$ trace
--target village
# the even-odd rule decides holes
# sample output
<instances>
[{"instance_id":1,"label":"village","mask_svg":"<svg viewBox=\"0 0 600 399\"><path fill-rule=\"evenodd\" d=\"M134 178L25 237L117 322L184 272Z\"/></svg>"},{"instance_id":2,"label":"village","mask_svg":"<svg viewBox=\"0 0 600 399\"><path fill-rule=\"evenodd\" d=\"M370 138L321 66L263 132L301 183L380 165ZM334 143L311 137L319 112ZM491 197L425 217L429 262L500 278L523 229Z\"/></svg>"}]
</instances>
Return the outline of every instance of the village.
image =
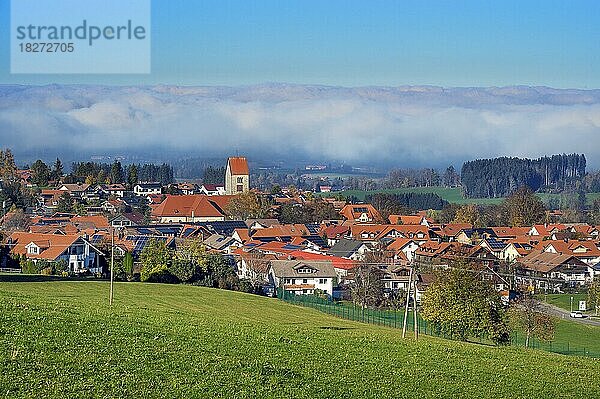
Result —
<instances>
[{"instance_id":1,"label":"village","mask_svg":"<svg viewBox=\"0 0 600 399\"><path fill-rule=\"evenodd\" d=\"M222 256L240 281L244 281L252 286L252 292L273 296L280 290L296 294L324 294L331 298L349 298L357 265L372 264L383 284L385 296L413 291L418 302L427 287L435 278L435 270L449 267L456 261L464 261L484 279L491 281L507 302L521 293L557 293L574 292L589 285L600 276L600 245L598 228L584 223L549 223L515 227L509 226L479 228L467 223L439 223L425 209L409 214L390 214L385 220L373 204L353 203L333 198L315 198L313 193L284 188L274 193L265 193L252 189L248 161L243 157L230 157L227 162L224 185L180 183L164 186L156 182L145 182L114 184L58 183L54 189L42 189L36 197L38 205L34 214L27 214L20 210L4 210L2 221L3 245L2 272L21 272L28 265L38 272L105 278L110 274L110 265L131 263L128 280L139 279L142 253L150 243L157 242L174 251L191 241L200 242L207 251ZM273 217L254 217L252 202L244 212L248 194L255 201L263 197L269 197L267 214L276 215L276 209L284 205L301 208L317 200L335 211L335 217L310 223L284 223ZM88 206L83 215L59 211L59 202L70 200L74 206L93 202L100 206ZM18 171L24 178L22 184L27 184L27 171Z\"/></svg>"}]
</instances>

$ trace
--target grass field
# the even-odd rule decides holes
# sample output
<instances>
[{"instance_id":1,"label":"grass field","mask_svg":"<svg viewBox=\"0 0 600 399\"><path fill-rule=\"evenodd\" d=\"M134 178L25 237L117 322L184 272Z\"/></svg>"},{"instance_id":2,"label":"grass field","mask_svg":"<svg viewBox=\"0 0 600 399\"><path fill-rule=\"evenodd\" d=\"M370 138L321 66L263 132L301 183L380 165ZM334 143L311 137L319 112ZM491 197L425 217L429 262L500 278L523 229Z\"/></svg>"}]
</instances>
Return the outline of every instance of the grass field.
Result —
<instances>
[{"instance_id":1,"label":"grass field","mask_svg":"<svg viewBox=\"0 0 600 399\"><path fill-rule=\"evenodd\" d=\"M355 196L360 200L364 200L365 196L370 194L381 193L401 194L404 193L434 193L451 203L463 204L467 203L488 204L494 204L499 203L504 199L500 198L468 199L464 199L460 188L432 187L417 187L415 188L392 189L368 191L360 190L349 190L341 192L343 196ZM340 193L331 193L336 195Z\"/></svg>"},{"instance_id":2,"label":"grass field","mask_svg":"<svg viewBox=\"0 0 600 399\"><path fill-rule=\"evenodd\" d=\"M342 191L341 194L345 196L354 196L360 200L364 200L365 196L370 194L381 193L401 194L404 193L433 193L438 195L442 198L451 203L460 204L500 204L505 198L464 198L460 188L432 187L418 187L416 188L408 188L370 191L358 190L350 190ZM551 194L541 193L537 195L547 204L550 198L556 198L560 199L560 194ZM595 199L600 198L600 193L587 193L587 204L591 204ZM341 193L327 193L322 195L328 196L340 194Z\"/></svg>"},{"instance_id":3,"label":"grass field","mask_svg":"<svg viewBox=\"0 0 600 399\"><path fill-rule=\"evenodd\" d=\"M571 310L570 303L570 298L573 297L573 310L578 310L579 301L583 300L587 300L587 294L549 294L545 296L541 294L536 297L540 300L544 301L550 304L561 308L565 310L570 311Z\"/></svg>"},{"instance_id":4,"label":"grass field","mask_svg":"<svg viewBox=\"0 0 600 399\"><path fill-rule=\"evenodd\" d=\"M0 394L10 398L31 397L69 398L74 397L329 397L459 397L496 398L599 397L600 381L589 377L600 372L600 361L508 347L498 348L425 337L418 342L402 339L399 330L347 321L272 299L231 292L188 286L116 283L116 301L112 310L107 304L108 283L103 282L53 282L28 283L0 282Z\"/></svg>"}]
</instances>

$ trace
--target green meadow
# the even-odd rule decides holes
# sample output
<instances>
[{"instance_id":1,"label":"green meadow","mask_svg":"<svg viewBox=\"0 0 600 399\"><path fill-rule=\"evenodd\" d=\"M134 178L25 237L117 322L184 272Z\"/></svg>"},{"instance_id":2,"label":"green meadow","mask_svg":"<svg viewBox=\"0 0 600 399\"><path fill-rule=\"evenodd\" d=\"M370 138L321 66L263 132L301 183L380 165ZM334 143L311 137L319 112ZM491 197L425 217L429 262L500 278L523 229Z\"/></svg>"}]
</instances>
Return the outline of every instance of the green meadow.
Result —
<instances>
[{"instance_id":1,"label":"green meadow","mask_svg":"<svg viewBox=\"0 0 600 399\"><path fill-rule=\"evenodd\" d=\"M46 282L0 282L0 395L9 398L135 397L154 398L272 397L335 398L359 397L398 398L436 398L443 397L501 398L600 397L600 362L596 359L562 355L513 347L494 347L424 336L416 343L412 338L402 339L400 330L348 321L274 299L233 292L190 286L131 283L116 283L113 308L107 302L109 284L105 282L50 281Z\"/></svg>"}]
</instances>

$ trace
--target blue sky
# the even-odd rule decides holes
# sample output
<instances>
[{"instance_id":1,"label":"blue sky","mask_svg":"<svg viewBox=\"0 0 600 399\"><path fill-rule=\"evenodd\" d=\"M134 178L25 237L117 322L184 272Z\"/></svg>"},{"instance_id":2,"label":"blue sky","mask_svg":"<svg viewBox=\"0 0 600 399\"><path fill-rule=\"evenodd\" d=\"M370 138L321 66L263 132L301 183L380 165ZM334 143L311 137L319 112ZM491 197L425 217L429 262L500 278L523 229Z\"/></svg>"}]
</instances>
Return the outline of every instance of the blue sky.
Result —
<instances>
[{"instance_id":1,"label":"blue sky","mask_svg":"<svg viewBox=\"0 0 600 399\"><path fill-rule=\"evenodd\" d=\"M232 85L281 82L352 86L382 85L387 86L431 84L445 86L543 85L562 88L600 88L600 1L489 1L309 0L247 0L243 1L153 0L152 5L152 73L148 75L11 75L8 50L9 32L9 0L0 0L0 36L6 45L0 45L0 83L44 84L49 83Z\"/></svg>"}]
</instances>

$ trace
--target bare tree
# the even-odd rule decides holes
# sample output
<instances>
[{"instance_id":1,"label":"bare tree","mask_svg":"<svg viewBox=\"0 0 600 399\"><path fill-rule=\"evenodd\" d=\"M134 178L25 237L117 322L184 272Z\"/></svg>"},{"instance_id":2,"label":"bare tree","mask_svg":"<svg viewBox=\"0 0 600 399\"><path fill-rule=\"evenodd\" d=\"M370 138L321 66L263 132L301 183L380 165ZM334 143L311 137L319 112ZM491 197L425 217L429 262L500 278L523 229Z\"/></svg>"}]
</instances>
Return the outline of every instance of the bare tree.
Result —
<instances>
[{"instance_id":1,"label":"bare tree","mask_svg":"<svg viewBox=\"0 0 600 399\"><path fill-rule=\"evenodd\" d=\"M381 271L370 264L364 264L364 263L357 266L354 270L354 281L351 287L352 298L354 303L360 305L363 309L372 306L378 306L384 298L384 286L381 277Z\"/></svg>"},{"instance_id":2,"label":"bare tree","mask_svg":"<svg viewBox=\"0 0 600 399\"><path fill-rule=\"evenodd\" d=\"M523 331L526 335L525 347L529 347L530 339L534 337L544 341L549 341L553 339L555 326L552 318L548 315L542 312L540 303L532 298L528 297L516 303L510 311L509 315L512 326L517 329Z\"/></svg>"}]
</instances>

